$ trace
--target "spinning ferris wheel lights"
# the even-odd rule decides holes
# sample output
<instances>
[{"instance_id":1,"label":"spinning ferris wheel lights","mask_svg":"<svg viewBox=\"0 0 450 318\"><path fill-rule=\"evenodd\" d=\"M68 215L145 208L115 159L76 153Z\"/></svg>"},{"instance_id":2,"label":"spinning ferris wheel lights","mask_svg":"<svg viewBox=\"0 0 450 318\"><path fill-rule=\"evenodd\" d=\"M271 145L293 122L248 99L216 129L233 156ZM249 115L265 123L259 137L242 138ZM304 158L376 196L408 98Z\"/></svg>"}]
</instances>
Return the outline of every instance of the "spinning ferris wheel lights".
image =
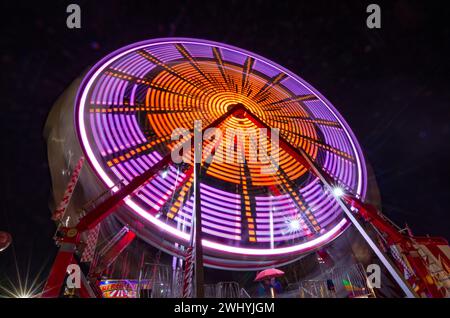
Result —
<instances>
[{"instance_id":1,"label":"spinning ferris wheel lights","mask_svg":"<svg viewBox=\"0 0 450 318\"><path fill-rule=\"evenodd\" d=\"M342 116L324 96L298 76L275 63L253 53L221 43L194 39L172 38L139 42L115 51L100 61L87 73L78 89L74 104L70 104L69 115L74 117L74 148L89 162L88 181L82 181L87 194L92 183L99 183L103 190L112 189L114 193L82 217L76 215L71 218L80 220L69 233L76 233L66 240L78 245L80 233L94 228L113 212L118 224L129 224L141 240L180 259L184 259L192 241L192 233L201 233L197 245L204 249L203 265L230 270L251 270L267 268L295 261L333 242L353 223L383 260L384 256L365 233L345 201L351 196L360 201L365 201L369 183L364 156L356 138ZM239 149L234 141L224 138L200 141L202 148L214 154L210 162L178 164L173 161L171 155L177 144L171 137L175 129L184 129L192 135L194 122L202 121L202 135L208 128L239 129L259 138L262 129L279 131L279 167L272 175L262 174L261 163L249 160L252 154L250 142L245 140L239 154L244 160L223 163L227 148ZM272 135L260 137L271 155ZM401 280L391 265L389 269L401 284Z\"/></svg>"},{"instance_id":2,"label":"spinning ferris wheel lights","mask_svg":"<svg viewBox=\"0 0 450 318\"><path fill-rule=\"evenodd\" d=\"M339 207L323 189L297 149L301 148L316 164L360 195L364 195L367 183L364 161L361 151L350 129L331 104L311 86L294 74L276 64L250 52L219 43L189 39L165 39L138 43L117 51L96 64L86 76L79 89L75 107L75 125L81 147L94 174L109 188L115 192L114 197L98 206L75 226L78 231L91 229L105 218L118 202L124 201L127 214L120 214L122 222L131 223L130 215L143 221L148 231L139 231L141 238L154 245L181 257L191 235L195 207L193 187L199 181L202 241L205 252L205 263L224 268L248 268L269 267L276 263L292 261L334 240L349 226ZM248 164L247 160L224 164L216 160L204 166L201 181L193 179L192 166L173 166L169 155L174 145L171 141L171 133L180 126L192 132L195 120L202 120L203 127L242 128L253 134L261 128L279 130L283 144L280 150L278 172L272 176L263 175L259 165ZM215 155L219 158L230 144L225 138L218 145ZM250 154L246 144L243 154L246 160ZM266 138L269 152L271 143ZM290 220L286 227L285 218ZM122 187L115 186L122 181Z\"/></svg>"},{"instance_id":3,"label":"spinning ferris wheel lights","mask_svg":"<svg viewBox=\"0 0 450 318\"><path fill-rule=\"evenodd\" d=\"M340 197L344 195L345 193L344 189L342 187L336 186L334 187L333 187L332 191L334 196L336 197Z\"/></svg>"},{"instance_id":4,"label":"spinning ferris wheel lights","mask_svg":"<svg viewBox=\"0 0 450 318\"><path fill-rule=\"evenodd\" d=\"M295 219L288 220L288 227L290 232L296 232L300 230L301 228L301 224L299 219L295 218Z\"/></svg>"}]
</instances>

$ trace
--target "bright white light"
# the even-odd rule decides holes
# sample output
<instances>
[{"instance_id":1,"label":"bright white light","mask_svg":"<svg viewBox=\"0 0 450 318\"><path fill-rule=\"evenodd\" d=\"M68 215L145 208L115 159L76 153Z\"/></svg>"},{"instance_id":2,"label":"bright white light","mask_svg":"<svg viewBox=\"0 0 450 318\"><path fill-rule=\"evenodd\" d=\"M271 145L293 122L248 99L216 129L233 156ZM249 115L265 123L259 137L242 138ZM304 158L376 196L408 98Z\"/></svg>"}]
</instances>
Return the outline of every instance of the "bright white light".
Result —
<instances>
[{"instance_id":1,"label":"bright white light","mask_svg":"<svg viewBox=\"0 0 450 318\"><path fill-rule=\"evenodd\" d=\"M298 233L302 231L302 223L300 218L297 214L297 216L293 216L285 218L284 223L285 223L285 227L283 233L284 234L294 234Z\"/></svg>"},{"instance_id":2,"label":"bright white light","mask_svg":"<svg viewBox=\"0 0 450 318\"><path fill-rule=\"evenodd\" d=\"M298 219L294 219L289 222L289 227L290 231L295 232L295 231L299 231L301 227L300 224L300 223Z\"/></svg>"},{"instance_id":3,"label":"bright white light","mask_svg":"<svg viewBox=\"0 0 450 318\"><path fill-rule=\"evenodd\" d=\"M340 196L344 195L344 190L340 187L334 187L333 190L333 195L337 197L342 197Z\"/></svg>"},{"instance_id":4,"label":"bright white light","mask_svg":"<svg viewBox=\"0 0 450 318\"><path fill-rule=\"evenodd\" d=\"M164 180L168 175L168 169L167 169L163 171L161 175Z\"/></svg>"},{"instance_id":5,"label":"bright white light","mask_svg":"<svg viewBox=\"0 0 450 318\"><path fill-rule=\"evenodd\" d=\"M9 287L0 286L0 288L4 293L3 297L0 293L0 298L38 298L40 295L39 291L41 287L41 284L37 285L36 286L33 282L33 285L28 287L22 285L21 286L22 282L19 283L19 286L13 286L10 281L10 287L8 288Z\"/></svg>"},{"instance_id":6,"label":"bright white light","mask_svg":"<svg viewBox=\"0 0 450 318\"><path fill-rule=\"evenodd\" d=\"M5 284L0 285L0 298L39 298L41 295L42 288L44 281L40 281L40 276L42 271L42 267L39 271L34 278L30 276L30 265L29 263L25 274L21 274L15 257L14 255L14 260L17 278L15 280L11 280L8 276L6 279Z\"/></svg>"}]
</instances>

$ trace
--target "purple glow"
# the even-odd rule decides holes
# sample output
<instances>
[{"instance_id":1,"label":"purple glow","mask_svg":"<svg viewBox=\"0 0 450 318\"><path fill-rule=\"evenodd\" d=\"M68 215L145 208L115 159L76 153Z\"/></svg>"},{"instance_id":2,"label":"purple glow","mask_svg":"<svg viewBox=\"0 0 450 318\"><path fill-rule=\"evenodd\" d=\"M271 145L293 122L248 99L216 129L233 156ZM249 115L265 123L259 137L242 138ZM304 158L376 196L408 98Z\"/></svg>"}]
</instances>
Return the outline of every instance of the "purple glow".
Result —
<instances>
[{"instance_id":1,"label":"purple glow","mask_svg":"<svg viewBox=\"0 0 450 318\"><path fill-rule=\"evenodd\" d=\"M139 156L108 168L104 164L106 155L114 155L133 146L145 144L147 139L138 123L135 110L138 84L104 75L104 71L109 68L141 78L156 66L134 52L143 49L165 62L184 58L172 44L182 42L194 57L212 57L210 46L213 45L221 49L224 60L242 65L249 55L256 60L254 68L269 76L283 72L289 76L280 83L295 94L315 94L319 100L305 102L309 110L316 118L330 121L340 126L337 128L319 125L325 136L325 143L356 158L353 163L327 151L324 168L358 194L364 196L366 179L364 161L361 151L351 131L337 112L325 98L297 76L277 65L252 53L225 45L208 41L187 39L162 39L138 43L115 52L98 63L86 76L78 94L76 116L77 126L81 144L92 167L106 186L111 187L115 184L117 179L123 179L127 182L160 160L162 156L155 152ZM336 206L318 184L314 180L296 190L304 197L321 227L336 222L333 227L320 236L299 243L298 240L308 234L301 229L298 233L285 233L282 229L286 217L298 216L298 212L291 198L287 194L276 197L255 197L256 206L255 217L257 243L266 243L270 241L269 220L269 211L273 206L273 240L277 242L294 241L292 245L274 248L264 248L268 245L256 245L252 248L224 244L214 239L230 239L238 242L242 239L241 214L242 196L238 194L225 191L206 184L201 185L203 221L203 230L209 237L202 242L206 248L231 254L264 256L271 255L296 254L308 251L328 242L342 232L348 224L336 210ZM160 210L165 202L170 199L177 184L176 169L171 167L166 178L156 177L146 184L136 195L147 208L137 204L135 198L127 198L126 203L130 209L148 221L164 235L179 238L187 242L189 238L187 233L177 229L175 224L156 218L148 208ZM131 85L130 112L122 114L95 113L88 116L89 99L96 107L104 109L114 106L120 107L124 100L127 85ZM192 210L192 203L190 199L173 219L189 227Z\"/></svg>"}]
</instances>

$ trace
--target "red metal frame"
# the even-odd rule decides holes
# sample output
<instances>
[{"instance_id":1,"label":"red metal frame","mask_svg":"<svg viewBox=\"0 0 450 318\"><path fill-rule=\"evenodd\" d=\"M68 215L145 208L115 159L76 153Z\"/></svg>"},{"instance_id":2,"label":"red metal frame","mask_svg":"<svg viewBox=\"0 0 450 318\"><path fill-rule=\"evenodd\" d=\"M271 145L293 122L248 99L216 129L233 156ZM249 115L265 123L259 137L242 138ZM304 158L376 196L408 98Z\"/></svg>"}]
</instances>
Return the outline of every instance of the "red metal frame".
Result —
<instances>
[{"instance_id":1,"label":"red metal frame","mask_svg":"<svg viewBox=\"0 0 450 318\"><path fill-rule=\"evenodd\" d=\"M129 231L118 240L118 242L111 247L102 258L97 266L95 267L93 275L99 277L108 266L112 264L125 248L130 245L137 235L133 231Z\"/></svg>"},{"instance_id":2,"label":"red metal frame","mask_svg":"<svg viewBox=\"0 0 450 318\"><path fill-rule=\"evenodd\" d=\"M74 252L77 246L73 243L63 243L60 247L50 272L45 286L42 294L41 295L42 298L54 298L59 297L67 272L67 267L74 262Z\"/></svg>"},{"instance_id":3,"label":"red metal frame","mask_svg":"<svg viewBox=\"0 0 450 318\"><path fill-rule=\"evenodd\" d=\"M389 221L384 218L377 208L370 204L362 202L361 200L353 196L347 194L343 196L343 200L358 210L359 214L363 219L371 224L378 230L384 234L386 241L389 246L395 245L400 247L401 252L407 260L415 276L409 279L409 283L417 286L416 290L417 294L435 298L439 298L446 297L442 290L439 289L429 272L427 263L420 255L414 243L419 242L424 245L430 244L431 245L448 245L447 240L440 238L432 238L414 237L400 233Z\"/></svg>"},{"instance_id":4,"label":"red metal frame","mask_svg":"<svg viewBox=\"0 0 450 318\"><path fill-rule=\"evenodd\" d=\"M58 297L60 293L66 273L67 266L75 261L73 255L80 242L80 233L93 228L112 213L122 204L124 199L130 195L149 180L165 166L171 162L171 155L169 154L151 168L132 180L129 184L120 188L117 192L96 207L80 220L75 228L62 228L62 238L58 240L61 245L41 297ZM416 283L420 293L433 297L443 297L442 293L430 278L427 265L419 255L413 244L414 239L422 241L430 240L434 242L445 242L438 238L415 238L406 236L401 233L380 214L376 208L351 195L344 195L342 200L358 210L360 216L380 231L385 234L388 245L399 245L413 270L416 276ZM329 184L334 184L334 179L323 170L319 172L300 150L293 147L281 136L279 136L280 146L287 152L318 177ZM235 114L244 115L260 128L266 128L270 138L271 128L241 104L237 104L202 130L202 134L208 128L217 126L229 116ZM132 231L127 237L119 240L119 244L111 249L111 253L107 258L112 259L118 256L123 249L133 240L135 235ZM81 294L86 295L83 291Z\"/></svg>"},{"instance_id":5,"label":"red metal frame","mask_svg":"<svg viewBox=\"0 0 450 318\"><path fill-rule=\"evenodd\" d=\"M130 195L147 182L159 171L165 166L171 162L171 153L164 157L156 164L142 174L136 177L129 183L121 188L116 192L85 215L74 228L61 228L62 237L58 239L58 243L61 244L57 255L55 261L52 266L49 276L43 290L42 297L47 298L54 298L59 296L66 274L67 266L71 264L74 260L73 254L80 243L80 233L93 228L99 223L113 213L119 206L123 204L123 200ZM227 118L242 109L242 105L235 105L221 116L212 122L206 127L202 129L202 135L208 129L217 126ZM66 248L70 242L71 249Z\"/></svg>"}]
</instances>

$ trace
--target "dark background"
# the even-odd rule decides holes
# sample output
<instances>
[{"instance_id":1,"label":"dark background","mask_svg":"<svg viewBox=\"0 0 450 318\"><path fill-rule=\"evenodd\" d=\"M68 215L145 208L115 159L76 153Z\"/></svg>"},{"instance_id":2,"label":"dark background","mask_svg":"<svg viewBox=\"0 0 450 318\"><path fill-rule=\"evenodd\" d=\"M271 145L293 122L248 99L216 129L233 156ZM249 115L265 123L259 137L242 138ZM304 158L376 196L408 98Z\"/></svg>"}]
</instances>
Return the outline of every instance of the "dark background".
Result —
<instances>
[{"instance_id":1,"label":"dark background","mask_svg":"<svg viewBox=\"0 0 450 318\"><path fill-rule=\"evenodd\" d=\"M450 49L450 12L443 2L394 0L388 2L376 1L382 8L382 29L374 30L366 28L366 1L182 1L59 1L3 1L1 7L1 109L0 228L13 234L14 244L0 255L0 285L17 282L16 265L22 278L28 270L32 279L42 269L41 280L45 278L56 251L52 238L55 229L48 206L51 189L45 142L42 136L44 122L53 103L68 85L88 67L108 53L132 42L159 37L178 36L202 38L226 43L249 50L275 61L298 74L324 94L338 109L353 129L374 169L381 192L384 213L401 226L407 222L417 236L428 234L450 238L449 216L450 196ZM70 2L81 5L82 28L71 30L66 27L66 7Z\"/></svg>"}]
</instances>

